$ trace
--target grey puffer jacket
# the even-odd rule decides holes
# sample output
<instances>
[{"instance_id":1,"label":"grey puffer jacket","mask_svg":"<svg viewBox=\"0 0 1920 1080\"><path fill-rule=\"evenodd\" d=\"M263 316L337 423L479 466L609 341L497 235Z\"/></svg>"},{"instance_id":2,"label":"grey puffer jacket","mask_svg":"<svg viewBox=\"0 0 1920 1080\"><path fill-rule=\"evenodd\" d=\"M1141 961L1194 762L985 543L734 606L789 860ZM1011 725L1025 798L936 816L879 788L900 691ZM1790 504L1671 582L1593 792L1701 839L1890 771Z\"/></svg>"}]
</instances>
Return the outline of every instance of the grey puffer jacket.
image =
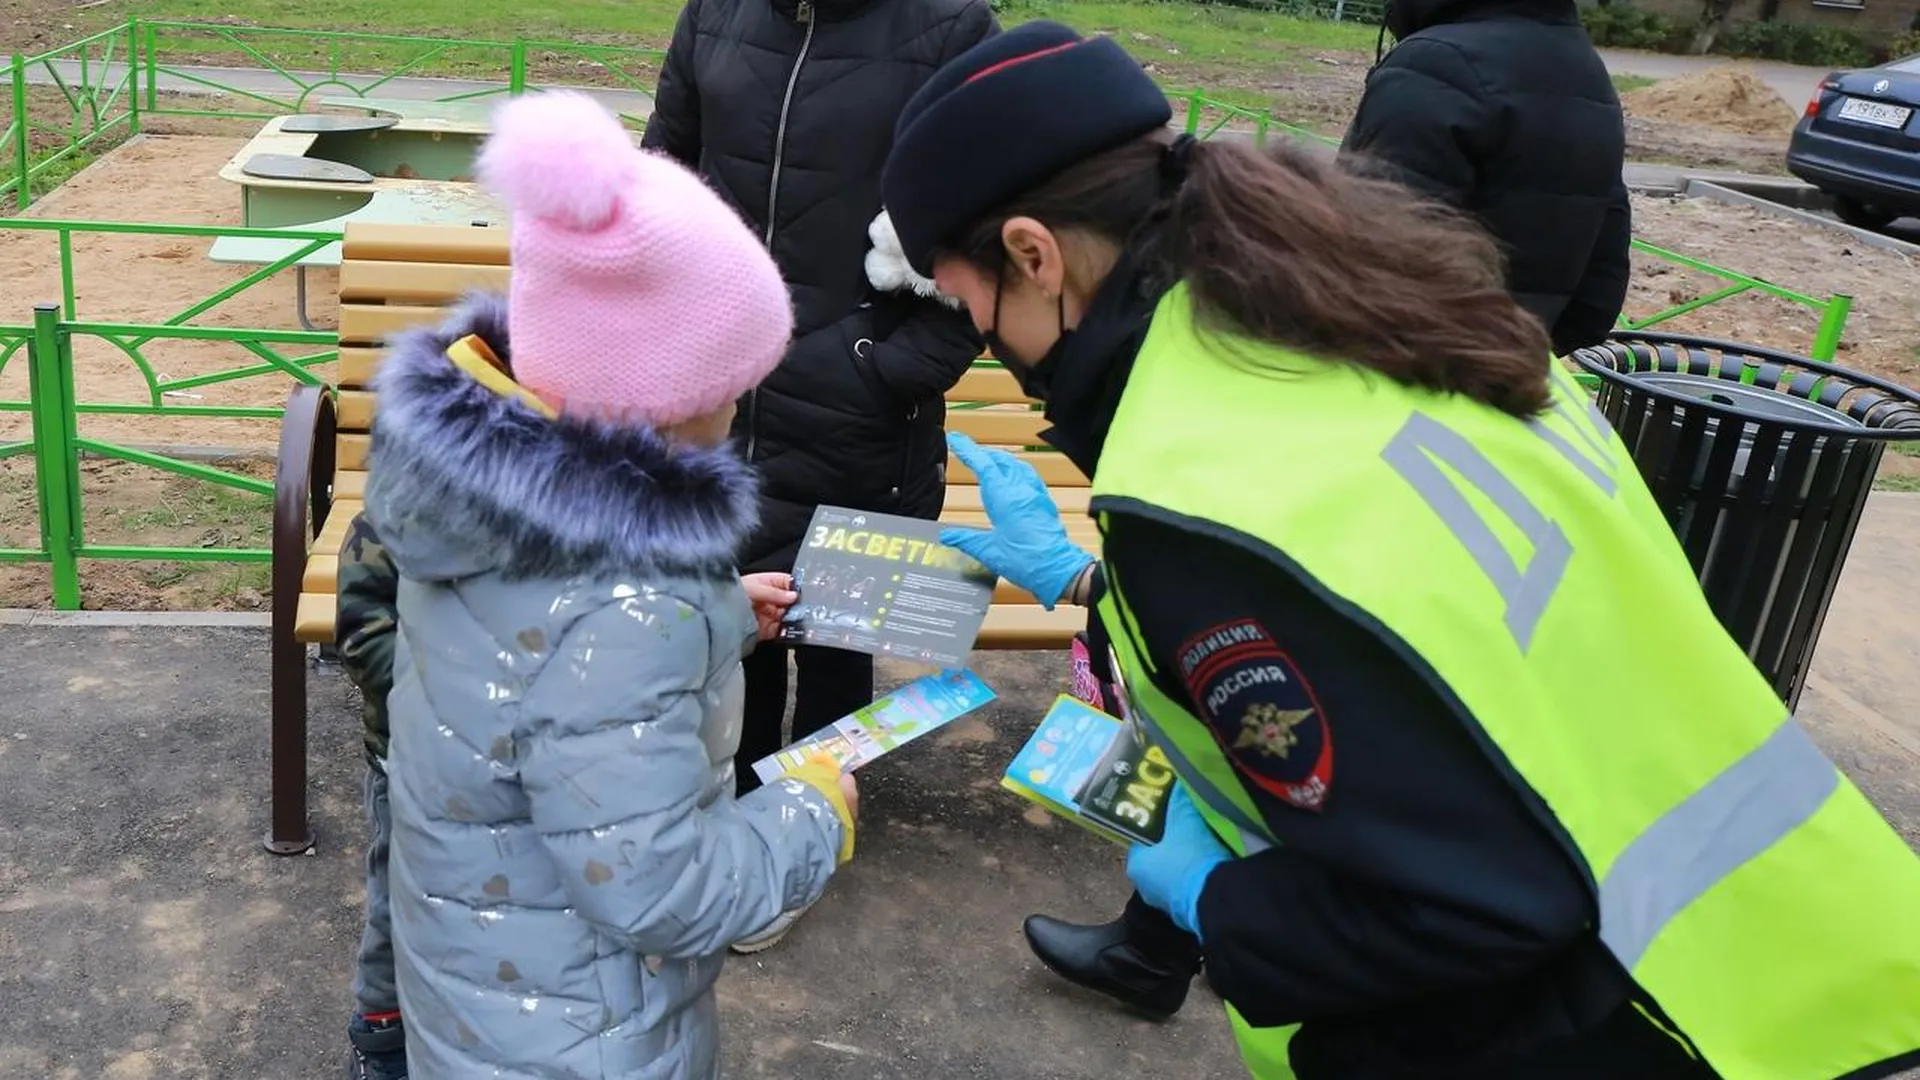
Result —
<instances>
[{"instance_id":1,"label":"grey puffer jacket","mask_svg":"<svg viewBox=\"0 0 1920 1080\"><path fill-rule=\"evenodd\" d=\"M550 421L484 387L445 358L447 344L476 331L511 365L499 300L473 301L444 327L399 341L380 373L366 512L399 571L397 648L391 697L392 901L400 995L415 1080L558 1077L705 1080L719 1072L714 986L726 946L819 895L835 866L844 828L828 798L796 780L771 785L736 803L731 793L743 691L739 660L754 638L754 620L731 563L755 506L751 473L730 451L672 448L651 432L568 419Z\"/></svg>"}]
</instances>

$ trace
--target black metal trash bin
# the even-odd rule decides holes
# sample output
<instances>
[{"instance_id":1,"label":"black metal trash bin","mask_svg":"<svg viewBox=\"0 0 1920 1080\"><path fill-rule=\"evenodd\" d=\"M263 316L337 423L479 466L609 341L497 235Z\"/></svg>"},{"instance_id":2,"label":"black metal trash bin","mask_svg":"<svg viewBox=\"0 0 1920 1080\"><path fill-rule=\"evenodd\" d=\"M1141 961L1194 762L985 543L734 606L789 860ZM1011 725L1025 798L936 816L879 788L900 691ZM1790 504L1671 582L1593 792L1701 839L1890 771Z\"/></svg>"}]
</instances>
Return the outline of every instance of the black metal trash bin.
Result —
<instances>
[{"instance_id":1,"label":"black metal trash bin","mask_svg":"<svg viewBox=\"0 0 1920 1080\"><path fill-rule=\"evenodd\" d=\"M1624 331L1604 345L1576 351L1570 359L1598 379L1596 402L1625 442L1686 553L1714 611L1788 705L1796 706L1826 613L1887 442L1920 439L1920 395L1877 378L1782 352L1716 339Z\"/></svg>"}]
</instances>

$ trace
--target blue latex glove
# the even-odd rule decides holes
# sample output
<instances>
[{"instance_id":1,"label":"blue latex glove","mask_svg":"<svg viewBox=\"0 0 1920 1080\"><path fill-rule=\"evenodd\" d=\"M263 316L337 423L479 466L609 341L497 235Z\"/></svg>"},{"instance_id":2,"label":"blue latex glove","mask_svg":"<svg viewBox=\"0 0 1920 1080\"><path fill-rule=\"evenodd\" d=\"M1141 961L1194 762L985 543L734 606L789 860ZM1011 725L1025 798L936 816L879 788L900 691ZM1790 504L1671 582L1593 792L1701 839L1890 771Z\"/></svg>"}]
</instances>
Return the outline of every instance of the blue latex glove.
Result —
<instances>
[{"instance_id":1,"label":"blue latex glove","mask_svg":"<svg viewBox=\"0 0 1920 1080\"><path fill-rule=\"evenodd\" d=\"M1232 853L1220 842L1191 799L1184 784L1175 783L1160 844L1132 846L1127 859L1127 874L1144 900L1170 916L1182 929L1200 938L1197 908L1207 878L1216 867L1232 858Z\"/></svg>"},{"instance_id":2,"label":"blue latex glove","mask_svg":"<svg viewBox=\"0 0 1920 1080\"><path fill-rule=\"evenodd\" d=\"M1057 507L1033 466L1004 451L984 448L962 433L950 432L947 437L950 450L977 476L991 529L947 528L941 534L941 543L966 553L1003 578L1032 593L1050 611L1095 558L1069 540Z\"/></svg>"}]
</instances>

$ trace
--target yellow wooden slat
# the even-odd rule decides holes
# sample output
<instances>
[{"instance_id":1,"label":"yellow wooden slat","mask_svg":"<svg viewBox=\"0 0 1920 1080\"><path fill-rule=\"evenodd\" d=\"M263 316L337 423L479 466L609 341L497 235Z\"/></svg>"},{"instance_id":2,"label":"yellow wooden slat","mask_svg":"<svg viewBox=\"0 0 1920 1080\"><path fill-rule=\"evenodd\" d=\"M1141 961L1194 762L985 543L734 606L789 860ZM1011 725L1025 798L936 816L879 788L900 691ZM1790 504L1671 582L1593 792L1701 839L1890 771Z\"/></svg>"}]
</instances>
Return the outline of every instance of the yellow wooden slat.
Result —
<instances>
[{"instance_id":1,"label":"yellow wooden slat","mask_svg":"<svg viewBox=\"0 0 1920 1080\"><path fill-rule=\"evenodd\" d=\"M340 560L338 555L315 554L310 556L304 571L301 586L303 594L318 594L337 595L338 587L338 572Z\"/></svg>"},{"instance_id":2,"label":"yellow wooden slat","mask_svg":"<svg viewBox=\"0 0 1920 1080\"><path fill-rule=\"evenodd\" d=\"M341 303L339 318L339 337L343 344L368 345L380 344L399 332L419 326L437 324L446 317L445 307L435 305L386 305L359 303Z\"/></svg>"},{"instance_id":3,"label":"yellow wooden slat","mask_svg":"<svg viewBox=\"0 0 1920 1080\"><path fill-rule=\"evenodd\" d=\"M1015 452L1015 456L1033 465L1043 482L1050 487L1090 487L1090 481L1073 463L1058 452ZM957 458L950 455L948 462L948 483L965 484L976 484L976 478Z\"/></svg>"},{"instance_id":4,"label":"yellow wooden slat","mask_svg":"<svg viewBox=\"0 0 1920 1080\"><path fill-rule=\"evenodd\" d=\"M343 236L343 261L402 261L506 266L509 261L508 245L509 229L497 226L393 224L370 222L349 222Z\"/></svg>"},{"instance_id":5,"label":"yellow wooden slat","mask_svg":"<svg viewBox=\"0 0 1920 1080\"><path fill-rule=\"evenodd\" d=\"M1043 445L1038 433L1051 426L1042 413L1029 410L1006 411L994 410L953 410L948 413L947 430L965 433L983 445L998 446L1028 446Z\"/></svg>"},{"instance_id":6,"label":"yellow wooden slat","mask_svg":"<svg viewBox=\"0 0 1920 1080\"><path fill-rule=\"evenodd\" d=\"M963 403L1022 404L1030 401L1020 390L1017 382L1006 369L975 366L969 370L945 396L949 403Z\"/></svg>"},{"instance_id":7,"label":"yellow wooden slat","mask_svg":"<svg viewBox=\"0 0 1920 1080\"><path fill-rule=\"evenodd\" d=\"M367 473L360 471L348 471L343 469L335 471L333 497L336 499L363 502L365 497Z\"/></svg>"},{"instance_id":8,"label":"yellow wooden slat","mask_svg":"<svg viewBox=\"0 0 1920 1080\"><path fill-rule=\"evenodd\" d=\"M366 434L340 434L336 440L336 469L347 471L365 471L370 447L370 436Z\"/></svg>"},{"instance_id":9,"label":"yellow wooden slat","mask_svg":"<svg viewBox=\"0 0 1920 1080\"><path fill-rule=\"evenodd\" d=\"M328 515L312 546L313 553L338 554L344 545L352 519L362 509L359 500L343 500L336 496Z\"/></svg>"},{"instance_id":10,"label":"yellow wooden slat","mask_svg":"<svg viewBox=\"0 0 1920 1080\"><path fill-rule=\"evenodd\" d=\"M972 483L954 483L947 486L943 515L953 513L978 513L984 510L980 488ZM1055 487L1049 491L1063 516L1079 516L1088 513L1091 497L1090 487Z\"/></svg>"},{"instance_id":11,"label":"yellow wooden slat","mask_svg":"<svg viewBox=\"0 0 1920 1080\"><path fill-rule=\"evenodd\" d=\"M377 347L359 347L347 346L339 349L339 374L338 385L342 387L363 388L369 385L385 355L385 350Z\"/></svg>"},{"instance_id":12,"label":"yellow wooden slat","mask_svg":"<svg viewBox=\"0 0 1920 1080\"><path fill-rule=\"evenodd\" d=\"M1074 634L1085 629L1087 616L1085 609L1062 604L1050 612L1036 605L996 605L989 610L975 648L983 650L1052 650L1067 648Z\"/></svg>"},{"instance_id":13,"label":"yellow wooden slat","mask_svg":"<svg viewBox=\"0 0 1920 1080\"><path fill-rule=\"evenodd\" d=\"M336 416L338 431L346 433L362 433L370 431L375 409L375 395L368 391L341 390L336 396Z\"/></svg>"},{"instance_id":14,"label":"yellow wooden slat","mask_svg":"<svg viewBox=\"0 0 1920 1080\"><path fill-rule=\"evenodd\" d=\"M333 593L302 593L299 597L296 610L294 633L295 639L303 643L329 643L334 641L337 599Z\"/></svg>"},{"instance_id":15,"label":"yellow wooden slat","mask_svg":"<svg viewBox=\"0 0 1920 1080\"><path fill-rule=\"evenodd\" d=\"M474 290L505 292L510 269L503 265L477 265L465 263L358 261L343 261L339 279L339 299L343 302L426 304L447 304Z\"/></svg>"}]
</instances>

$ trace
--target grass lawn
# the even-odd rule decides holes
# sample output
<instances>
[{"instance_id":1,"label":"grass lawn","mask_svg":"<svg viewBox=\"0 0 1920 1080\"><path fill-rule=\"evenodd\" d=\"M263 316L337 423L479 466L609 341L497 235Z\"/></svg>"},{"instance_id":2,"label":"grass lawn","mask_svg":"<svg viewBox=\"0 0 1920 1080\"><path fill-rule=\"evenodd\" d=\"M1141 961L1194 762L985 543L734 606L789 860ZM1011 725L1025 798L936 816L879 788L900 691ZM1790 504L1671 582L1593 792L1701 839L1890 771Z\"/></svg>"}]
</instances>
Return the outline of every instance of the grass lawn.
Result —
<instances>
[{"instance_id":1,"label":"grass lawn","mask_svg":"<svg viewBox=\"0 0 1920 1080\"><path fill-rule=\"evenodd\" d=\"M215 23L234 28L255 26L382 35L428 36L506 42L515 38L631 48L664 48L681 7L679 0L578 0L568 5L528 5L518 0L418 0L399 6L379 0L340 0L320 7L277 0L144 0L76 12L70 4L51 0L23 0L34 22L49 26L44 40L64 41L109 28L127 18ZM1258 84L1263 75L1314 63L1316 53L1372 53L1378 29L1364 24L1312 20L1213 5L1119 0L1011 0L999 16L1005 26L1043 17L1066 22L1086 32L1110 32L1173 89L1222 82L1228 85ZM240 37L259 57L215 36L162 28L158 38L163 58L176 63L190 59L257 67L271 64L379 73L422 60L422 46L368 40L338 45L319 38L247 34ZM503 75L508 65L505 48L465 47L440 49L408 74ZM574 57L534 55L534 68L579 66ZM644 63L622 65L630 75L651 83Z\"/></svg>"}]
</instances>

